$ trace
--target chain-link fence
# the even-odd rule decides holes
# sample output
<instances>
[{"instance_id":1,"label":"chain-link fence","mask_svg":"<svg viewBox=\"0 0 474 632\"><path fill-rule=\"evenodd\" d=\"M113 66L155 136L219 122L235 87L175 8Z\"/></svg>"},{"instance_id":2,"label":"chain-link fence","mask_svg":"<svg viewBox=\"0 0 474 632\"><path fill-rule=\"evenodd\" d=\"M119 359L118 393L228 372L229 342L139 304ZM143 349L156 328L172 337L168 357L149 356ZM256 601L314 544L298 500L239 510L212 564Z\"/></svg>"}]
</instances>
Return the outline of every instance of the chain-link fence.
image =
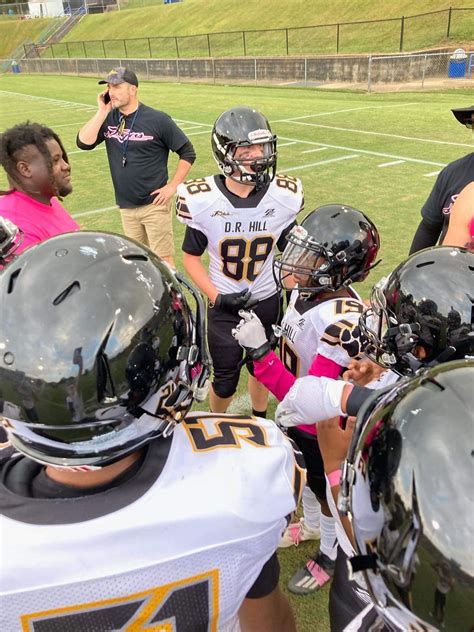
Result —
<instances>
[{"instance_id":1,"label":"chain-link fence","mask_svg":"<svg viewBox=\"0 0 474 632\"><path fill-rule=\"evenodd\" d=\"M474 87L474 52L460 52L453 53L427 53L408 55L376 56L330 56L270 58L181 59L124 59L118 56L110 59L58 58L53 59L43 58L25 59L19 64L16 59L6 65L12 71L15 65L15 72L49 74L61 74L102 77L108 73L111 67L125 64L136 72L141 79L188 82L222 83L318 87L323 85L328 87L365 89L371 91L432 88L442 88L456 86Z\"/></svg>"},{"instance_id":2,"label":"chain-link fence","mask_svg":"<svg viewBox=\"0 0 474 632\"><path fill-rule=\"evenodd\" d=\"M58 58L70 57L105 58L123 57L128 58L168 58L280 56L369 53L375 50L381 53L408 50L418 50L443 40L470 41L474 32L474 8L451 8L445 10L410 16L368 21L348 22L291 28L221 32L190 35L59 42L33 48L28 47L28 56L38 56ZM92 1L103 10L116 0L89 0L88 11L92 11Z\"/></svg>"}]
</instances>

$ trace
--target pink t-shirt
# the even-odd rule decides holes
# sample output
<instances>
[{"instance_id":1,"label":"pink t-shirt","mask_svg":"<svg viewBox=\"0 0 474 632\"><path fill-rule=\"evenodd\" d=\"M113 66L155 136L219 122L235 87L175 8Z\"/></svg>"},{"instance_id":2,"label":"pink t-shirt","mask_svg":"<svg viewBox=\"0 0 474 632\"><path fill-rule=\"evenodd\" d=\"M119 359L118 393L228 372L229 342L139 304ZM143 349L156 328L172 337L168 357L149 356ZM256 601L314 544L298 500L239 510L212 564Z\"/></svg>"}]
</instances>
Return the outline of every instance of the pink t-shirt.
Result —
<instances>
[{"instance_id":1,"label":"pink t-shirt","mask_svg":"<svg viewBox=\"0 0 474 632\"><path fill-rule=\"evenodd\" d=\"M24 237L17 253L37 243L59 234L79 230L79 226L55 197L51 198L51 206L39 202L19 191L12 191L0 197L0 216L10 220L23 231Z\"/></svg>"}]
</instances>

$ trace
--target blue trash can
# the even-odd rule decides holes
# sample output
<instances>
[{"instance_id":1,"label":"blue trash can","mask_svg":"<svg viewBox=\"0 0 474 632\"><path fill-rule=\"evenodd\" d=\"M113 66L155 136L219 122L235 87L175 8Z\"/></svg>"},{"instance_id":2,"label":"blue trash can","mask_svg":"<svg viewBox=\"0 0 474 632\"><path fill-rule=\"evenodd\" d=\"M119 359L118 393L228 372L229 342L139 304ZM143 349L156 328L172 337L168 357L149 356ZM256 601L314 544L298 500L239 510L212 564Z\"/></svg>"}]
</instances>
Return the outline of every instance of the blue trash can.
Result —
<instances>
[{"instance_id":1,"label":"blue trash can","mask_svg":"<svg viewBox=\"0 0 474 632\"><path fill-rule=\"evenodd\" d=\"M448 78L461 78L465 77L466 73L467 63L467 55L464 49L460 48L455 50L453 54L450 57L448 65Z\"/></svg>"},{"instance_id":2,"label":"blue trash can","mask_svg":"<svg viewBox=\"0 0 474 632\"><path fill-rule=\"evenodd\" d=\"M21 72L21 70L20 65L16 62L12 62L11 66L12 72L12 73L17 74Z\"/></svg>"},{"instance_id":3,"label":"blue trash can","mask_svg":"<svg viewBox=\"0 0 474 632\"><path fill-rule=\"evenodd\" d=\"M456 60L450 59L448 67L448 78L461 78L465 77L466 71L466 60Z\"/></svg>"}]
</instances>

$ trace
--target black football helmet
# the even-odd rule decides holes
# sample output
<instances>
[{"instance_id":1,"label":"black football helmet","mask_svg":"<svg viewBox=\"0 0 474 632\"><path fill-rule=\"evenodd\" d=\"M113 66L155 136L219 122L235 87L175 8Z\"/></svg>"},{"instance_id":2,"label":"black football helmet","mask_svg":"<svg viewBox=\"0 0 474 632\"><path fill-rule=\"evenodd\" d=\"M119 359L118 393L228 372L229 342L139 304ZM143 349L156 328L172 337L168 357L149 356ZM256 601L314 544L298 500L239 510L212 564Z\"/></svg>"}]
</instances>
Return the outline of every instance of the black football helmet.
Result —
<instances>
[{"instance_id":1,"label":"black football helmet","mask_svg":"<svg viewBox=\"0 0 474 632\"><path fill-rule=\"evenodd\" d=\"M276 148L277 138L272 132L268 121L264 115L252 108L239 106L232 108L222 113L216 121L212 130L211 143L214 157L222 173L236 182L254 186L259 189L272 181L276 173L277 152ZM235 152L239 146L263 145L263 158L256 160L239 160L235 158Z\"/></svg>"},{"instance_id":2,"label":"black football helmet","mask_svg":"<svg viewBox=\"0 0 474 632\"><path fill-rule=\"evenodd\" d=\"M376 395L359 414L344 467L339 505L343 510L347 499L357 555L349 561L352 572L363 572L371 598L389 630L472 630L474 594L474 558L472 554L472 522L474 514L473 472L474 400L474 360L459 360L434 367L411 379L404 379L391 391Z\"/></svg>"},{"instance_id":3,"label":"black football helmet","mask_svg":"<svg viewBox=\"0 0 474 632\"><path fill-rule=\"evenodd\" d=\"M11 409L17 408L19 415L2 418L11 442L16 449L35 460L56 466L94 468L116 461L158 436L167 436L183 418L198 394L204 392L209 370L204 329L204 307L199 294L148 249L130 239L115 234L83 231L58 236L27 250L12 261L0 275L0 300L2 315L0 322L0 384ZM197 304L196 315L192 313L183 294L184 289L191 291Z\"/></svg>"},{"instance_id":4,"label":"black football helmet","mask_svg":"<svg viewBox=\"0 0 474 632\"><path fill-rule=\"evenodd\" d=\"M309 213L300 225L293 228L287 237L288 244L283 252L275 257L274 273L278 286L283 289L288 289L284 284L288 276L307 279L304 283L299 282L295 289L308 298L316 293L324 291L335 291L354 282L364 280L374 265L380 245L379 234L374 224L364 213L352 207L340 204L329 204L316 209Z\"/></svg>"},{"instance_id":5,"label":"black football helmet","mask_svg":"<svg viewBox=\"0 0 474 632\"><path fill-rule=\"evenodd\" d=\"M21 244L23 240L23 233L16 225L6 218L0 216L0 266L1 266L8 262Z\"/></svg>"},{"instance_id":6,"label":"black football helmet","mask_svg":"<svg viewBox=\"0 0 474 632\"><path fill-rule=\"evenodd\" d=\"M389 276L374 286L371 297L371 308L362 314L359 323L362 336L367 340L366 354L376 362L403 375L414 373L422 366L470 356L474 357L474 253L462 248L443 246L423 250L413 255L399 265ZM421 358L416 347L423 347L425 357Z\"/></svg>"}]
</instances>

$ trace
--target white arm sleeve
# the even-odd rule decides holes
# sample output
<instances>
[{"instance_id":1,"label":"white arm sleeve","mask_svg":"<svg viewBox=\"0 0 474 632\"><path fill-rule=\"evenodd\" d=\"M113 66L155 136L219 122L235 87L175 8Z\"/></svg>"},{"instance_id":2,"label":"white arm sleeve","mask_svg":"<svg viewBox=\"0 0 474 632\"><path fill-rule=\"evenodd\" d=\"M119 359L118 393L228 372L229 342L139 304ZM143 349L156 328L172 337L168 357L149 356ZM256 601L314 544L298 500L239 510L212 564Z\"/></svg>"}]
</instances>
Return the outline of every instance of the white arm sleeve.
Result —
<instances>
[{"instance_id":1,"label":"white arm sleeve","mask_svg":"<svg viewBox=\"0 0 474 632\"><path fill-rule=\"evenodd\" d=\"M300 425L310 425L342 414L341 405L343 390L347 383L343 381L322 377L306 376L296 380L292 387L276 409L275 422L284 427L290 427Z\"/></svg>"}]
</instances>

